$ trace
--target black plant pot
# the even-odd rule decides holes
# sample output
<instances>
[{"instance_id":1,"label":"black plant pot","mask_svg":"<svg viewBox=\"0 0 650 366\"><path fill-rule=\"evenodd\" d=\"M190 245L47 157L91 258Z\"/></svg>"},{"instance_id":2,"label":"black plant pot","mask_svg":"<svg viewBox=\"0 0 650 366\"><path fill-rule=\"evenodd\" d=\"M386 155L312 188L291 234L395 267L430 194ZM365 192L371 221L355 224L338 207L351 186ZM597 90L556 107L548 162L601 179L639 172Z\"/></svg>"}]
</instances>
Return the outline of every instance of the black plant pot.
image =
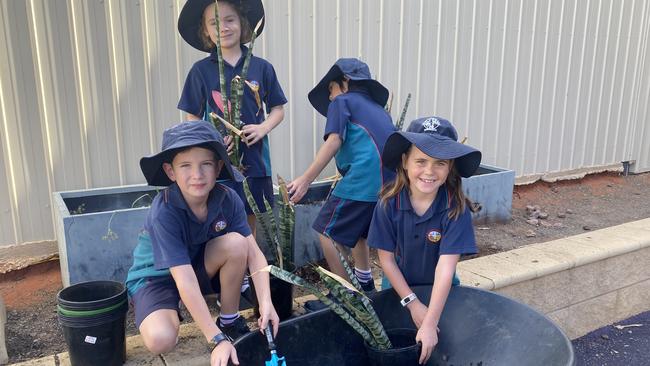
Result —
<instances>
[{"instance_id":1,"label":"black plant pot","mask_svg":"<svg viewBox=\"0 0 650 366\"><path fill-rule=\"evenodd\" d=\"M368 361L371 366L385 366L394 365L405 366L418 365L419 358L421 349L420 344L415 342L415 338L417 333L417 329L401 328L385 330L391 342L393 347L387 350L380 350L370 346L366 341L365 344L368 356Z\"/></svg>"},{"instance_id":2,"label":"black plant pot","mask_svg":"<svg viewBox=\"0 0 650 366\"><path fill-rule=\"evenodd\" d=\"M271 299L277 313L281 321L288 319L293 315L293 310L294 288L293 284L284 281L271 275L270 278L270 283ZM259 307L255 296L254 303L254 312L256 317L259 317ZM292 273L295 271L295 266L291 265L288 271Z\"/></svg>"}]
</instances>

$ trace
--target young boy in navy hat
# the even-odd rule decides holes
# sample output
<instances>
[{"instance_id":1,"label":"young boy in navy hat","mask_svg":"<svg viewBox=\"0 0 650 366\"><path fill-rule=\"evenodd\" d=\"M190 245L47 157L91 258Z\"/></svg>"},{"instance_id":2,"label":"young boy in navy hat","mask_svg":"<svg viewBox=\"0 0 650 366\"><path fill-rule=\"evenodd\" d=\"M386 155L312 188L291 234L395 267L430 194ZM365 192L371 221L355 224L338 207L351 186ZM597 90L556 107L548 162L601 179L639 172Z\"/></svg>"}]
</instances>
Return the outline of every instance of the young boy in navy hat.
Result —
<instances>
[{"instance_id":1,"label":"young boy in navy hat","mask_svg":"<svg viewBox=\"0 0 650 366\"><path fill-rule=\"evenodd\" d=\"M477 252L470 210L461 187L461 177L470 177L480 165L481 152L458 142L456 130L449 121L435 116L414 120L405 132L396 132L390 136L383 149L383 162L387 167L396 171L395 181L384 186L380 194L380 203L376 206L368 236L369 247L377 248L382 270L401 299L401 304L408 309L418 330L416 340L422 343L421 364L426 362L438 341L437 332L438 322L455 276L455 268L461 254L472 254ZM410 286L433 284L431 299L428 307L419 301Z\"/></svg>"},{"instance_id":2,"label":"young boy in navy hat","mask_svg":"<svg viewBox=\"0 0 650 366\"><path fill-rule=\"evenodd\" d=\"M331 270L342 277L347 276L333 243L351 248L355 264L355 273L364 290L369 293L375 291L369 260L369 249L365 240L375 204L382 184L392 179L395 173L383 168L381 162L381 152L387 138L395 129L390 116L384 109L389 94L387 89L377 81L371 78L368 66L362 61L352 58L342 58L337 61L320 81L309 93L309 101L318 112L327 118L324 134L324 142L311 165L304 173L287 185L293 202L298 202L308 190L310 185L334 156L337 168L342 176L312 226L318 233L324 255Z\"/></svg>"},{"instance_id":3,"label":"young boy in navy hat","mask_svg":"<svg viewBox=\"0 0 650 366\"><path fill-rule=\"evenodd\" d=\"M238 365L236 352L231 343L233 339L250 332L245 321L238 313L241 281L247 268L252 273L260 309L259 327L264 330L270 321L276 333L279 320L270 298L269 274L258 271L268 265L250 232L242 202L233 190L216 182L222 179L243 180L241 174L231 167L221 136L210 122L182 122L164 131L161 152L141 159L140 166L149 186L168 186L155 197L134 251L134 263L128 273L126 284L135 312L135 321L146 347L155 354L168 352L176 345L179 327L179 302L182 301L207 340L213 345L211 365L226 365L229 360ZM220 315L216 323L212 319L203 295L219 292L221 304Z\"/></svg>"},{"instance_id":4,"label":"young boy in navy hat","mask_svg":"<svg viewBox=\"0 0 650 366\"><path fill-rule=\"evenodd\" d=\"M217 33L214 15L215 0L188 0L181 11L178 21L178 30L183 39L195 49L210 53L210 55L194 64L188 74L177 107L186 112L188 120L209 120L209 114L213 112L223 116L222 93L230 94L230 81L242 72L244 60L249 50L244 44L250 42L254 27L264 16L264 8L261 0L219 0L220 29ZM239 147L242 154L243 173L247 178L247 183L261 212L266 212L264 197L273 205L274 201L268 135L284 118L284 105L287 101L271 64L262 58L251 56L241 108L241 120L244 125L242 129L244 136ZM219 37L224 63L224 74L227 90L221 91L218 71L216 47L217 37ZM247 201L243 199L249 224L255 235L255 216ZM225 136L226 145L232 143L231 136ZM243 189L239 185L238 191L243 197ZM263 28L263 24L258 30L258 36Z\"/></svg>"}]
</instances>

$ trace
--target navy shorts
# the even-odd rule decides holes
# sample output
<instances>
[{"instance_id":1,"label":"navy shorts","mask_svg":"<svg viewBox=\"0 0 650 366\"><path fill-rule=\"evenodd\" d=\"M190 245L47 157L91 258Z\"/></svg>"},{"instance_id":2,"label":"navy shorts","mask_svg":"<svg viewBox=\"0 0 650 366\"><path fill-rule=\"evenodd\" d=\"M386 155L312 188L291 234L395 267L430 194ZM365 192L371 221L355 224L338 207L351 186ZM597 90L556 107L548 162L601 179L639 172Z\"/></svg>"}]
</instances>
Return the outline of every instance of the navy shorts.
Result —
<instances>
[{"instance_id":1,"label":"navy shorts","mask_svg":"<svg viewBox=\"0 0 650 366\"><path fill-rule=\"evenodd\" d=\"M130 300L134 308L136 328L139 328L142 322L148 315L157 310L164 309L176 310L179 314L180 319L180 296L175 281L171 276L164 276L147 278L144 285L134 293ZM219 272L211 280L208 276L205 269L203 251L198 256L194 259L192 263L202 294L206 295L220 292Z\"/></svg>"},{"instance_id":2,"label":"navy shorts","mask_svg":"<svg viewBox=\"0 0 650 366\"><path fill-rule=\"evenodd\" d=\"M274 204L273 186L271 177L247 177L245 182L248 182L251 193L261 213L262 212L266 212L266 209L263 198L265 197L273 208ZM230 181L224 183L229 187L233 188L244 203L247 216L248 215L252 215L253 211L247 201L243 187L243 183Z\"/></svg>"},{"instance_id":3,"label":"navy shorts","mask_svg":"<svg viewBox=\"0 0 650 366\"><path fill-rule=\"evenodd\" d=\"M349 200L330 195L320 211L312 227L316 231L321 234L331 238L337 243L353 248L360 238L367 238L369 228L376 202L368 202Z\"/></svg>"}]
</instances>

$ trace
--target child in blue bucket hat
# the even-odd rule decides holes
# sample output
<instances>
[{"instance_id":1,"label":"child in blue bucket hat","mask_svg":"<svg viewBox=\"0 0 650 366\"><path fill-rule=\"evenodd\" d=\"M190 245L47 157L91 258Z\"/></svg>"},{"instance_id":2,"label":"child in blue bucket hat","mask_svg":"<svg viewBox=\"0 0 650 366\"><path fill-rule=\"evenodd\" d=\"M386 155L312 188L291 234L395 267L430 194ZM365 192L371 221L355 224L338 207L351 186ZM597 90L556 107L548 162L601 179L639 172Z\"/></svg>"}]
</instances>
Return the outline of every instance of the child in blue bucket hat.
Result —
<instances>
[{"instance_id":1,"label":"child in blue bucket hat","mask_svg":"<svg viewBox=\"0 0 650 366\"><path fill-rule=\"evenodd\" d=\"M451 286L454 282L456 265L461 254L475 254L477 250L469 205L461 187L461 177L469 177L475 172L481 162L481 152L469 146L457 142L457 132L450 122L438 117L427 117L414 120L406 131L393 133L385 144L382 156L384 165L396 172L395 181L383 186L380 195L380 202L375 209L368 236L369 247L377 248L382 270L401 300L401 304L408 309L418 330L416 340L423 344L419 362L425 364L438 341L437 326ZM431 300L428 306L419 301L410 286L433 284Z\"/></svg>"},{"instance_id":2,"label":"child in blue bucket hat","mask_svg":"<svg viewBox=\"0 0 650 366\"><path fill-rule=\"evenodd\" d=\"M193 64L186 77L177 107L185 112L188 120L209 120L209 114L213 112L223 117L224 109L228 107L223 105L222 94L230 96L231 80L242 75L246 56L251 50L245 44L251 41L253 31L258 22L263 21L257 32L258 37L264 28L264 7L261 0L218 0L220 29L216 31L216 22L214 16L215 0L187 0L182 9L178 21L178 30L183 39L195 49L209 53L209 55ZM241 165L243 174L247 177L247 183L260 212L266 212L265 199L273 206L274 202L270 149L268 134L284 120L284 105L287 101L272 64L262 58L252 55L244 84L243 98L240 108L243 137L240 142L239 148L242 153ZM249 224L255 235L256 220L254 213L247 200L243 197L243 202L247 212ZM219 75L216 44L219 37L224 64L223 75ZM226 90L221 90L220 76L224 76L226 83ZM230 136L225 135L226 144L232 143ZM243 196L243 187L239 186L235 186Z\"/></svg>"},{"instance_id":3,"label":"child in blue bucket hat","mask_svg":"<svg viewBox=\"0 0 650 366\"><path fill-rule=\"evenodd\" d=\"M348 277L338 257L336 245L352 248L356 276L365 292L372 293L375 288L370 268L369 251L366 240L369 225L381 186L394 177L394 173L381 165L381 152L388 137L395 129L390 116L384 108L388 98L388 90L377 81L371 78L369 67L362 61L352 58L342 58L335 63L308 95L309 101L318 112L327 118L324 134L324 142L309 168L287 186L292 200L297 203L308 190L309 186L334 156L337 168L342 177L331 193L313 224L313 228L318 232L323 253L331 270L344 278ZM309 310L315 310L325 306L319 302L308 302L305 307Z\"/></svg>"},{"instance_id":4,"label":"child in blue bucket hat","mask_svg":"<svg viewBox=\"0 0 650 366\"><path fill-rule=\"evenodd\" d=\"M270 323L277 333L279 320L270 298L269 274L258 271L268 265L251 232L242 202L234 191L216 181L230 179L241 183L243 177L237 170L232 168L221 136L210 122L192 121L174 125L164 131L161 152L140 160L141 169L149 185L166 187L155 196L134 252L134 262L128 273L126 284L135 312L135 321L146 347L155 354L168 352L176 345L179 328L179 303L182 301L208 342L212 343L211 365L225 365L229 360L238 365L236 352L231 340L249 332L245 321L238 313L241 283L247 269L252 273L260 309L259 325L262 330ZM220 293L220 315L216 322L212 319L203 294Z\"/></svg>"}]
</instances>

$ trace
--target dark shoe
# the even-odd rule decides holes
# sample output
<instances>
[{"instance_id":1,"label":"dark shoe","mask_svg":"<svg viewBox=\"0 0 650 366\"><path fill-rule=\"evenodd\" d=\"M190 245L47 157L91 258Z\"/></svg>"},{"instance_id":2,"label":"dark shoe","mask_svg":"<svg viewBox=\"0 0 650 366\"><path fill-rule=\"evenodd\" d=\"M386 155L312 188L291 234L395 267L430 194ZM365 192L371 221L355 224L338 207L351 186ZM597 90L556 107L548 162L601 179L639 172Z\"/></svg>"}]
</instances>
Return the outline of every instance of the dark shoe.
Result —
<instances>
[{"instance_id":1,"label":"dark shoe","mask_svg":"<svg viewBox=\"0 0 650 366\"><path fill-rule=\"evenodd\" d=\"M377 292L376 287L375 289L374 279L373 281L365 282L360 282L361 287L365 294L367 296L371 295Z\"/></svg>"},{"instance_id":2,"label":"dark shoe","mask_svg":"<svg viewBox=\"0 0 650 366\"><path fill-rule=\"evenodd\" d=\"M230 337L235 340L249 333L250 333L250 329L247 324L245 319L241 315L232 323L226 326L222 324L220 318L217 318L216 324L221 330L224 333Z\"/></svg>"}]
</instances>

